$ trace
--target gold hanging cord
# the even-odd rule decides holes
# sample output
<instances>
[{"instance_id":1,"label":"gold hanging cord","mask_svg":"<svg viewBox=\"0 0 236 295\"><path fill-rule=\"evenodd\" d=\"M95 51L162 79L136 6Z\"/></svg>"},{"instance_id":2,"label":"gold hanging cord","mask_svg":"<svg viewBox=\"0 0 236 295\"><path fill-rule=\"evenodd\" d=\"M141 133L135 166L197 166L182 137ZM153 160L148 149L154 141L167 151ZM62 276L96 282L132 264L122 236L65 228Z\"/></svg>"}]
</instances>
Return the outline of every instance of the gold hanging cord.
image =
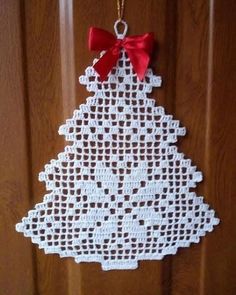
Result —
<instances>
[{"instance_id":1,"label":"gold hanging cord","mask_svg":"<svg viewBox=\"0 0 236 295\"><path fill-rule=\"evenodd\" d=\"M120 22L123 18L124 12L124 8L125 0L117 0L117 5L118 19Z\"/></svg>"}]
</instances>

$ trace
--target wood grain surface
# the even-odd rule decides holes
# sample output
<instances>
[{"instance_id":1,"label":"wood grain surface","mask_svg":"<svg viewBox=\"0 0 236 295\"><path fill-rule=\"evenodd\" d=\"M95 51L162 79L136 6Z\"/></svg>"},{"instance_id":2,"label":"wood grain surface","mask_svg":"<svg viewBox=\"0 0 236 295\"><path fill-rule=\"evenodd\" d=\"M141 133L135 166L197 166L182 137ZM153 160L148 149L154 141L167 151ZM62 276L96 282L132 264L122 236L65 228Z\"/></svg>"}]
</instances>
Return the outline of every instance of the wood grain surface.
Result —
<instances>
[{"instance_id":1,"label":"wood grain surface","mask_svg":"<svg viewBox=\"0 0 236 295\"><path fill-rule=\"evenodd\" d=\"M196 190L216 211L221 223L214 231L202 239L200 243L178 251L177 255L167 257L161 261L141 261L137 270L103 272L99 263L86 263L76 264L73 259L65 258L61 259L56 255L46 255L28 240L14 230L15 225L36 203L41 201L45 192L44 184L38 182L38 174L46 163L61 151L66 143L63 137L58 135L58 128L89 95L84 86L79 85L78 78L91 63L96 54L87 50L87 34L89 26L96 26L112 31L114 22L117 17L116 0L0 0L0 121L1 127L0 148L1 152L0 171L0 295L220 295L236 295L236 251L236 217L236 79L236 0L126 0L124 17L129 25L129 34L140 34L152 30L157 41L151 65L155 73L163 77L163 88L154 91L152 97L187 128L188 134L178 142L178 147L204 173L204 180Z\"/></svg>"}]
</instances>

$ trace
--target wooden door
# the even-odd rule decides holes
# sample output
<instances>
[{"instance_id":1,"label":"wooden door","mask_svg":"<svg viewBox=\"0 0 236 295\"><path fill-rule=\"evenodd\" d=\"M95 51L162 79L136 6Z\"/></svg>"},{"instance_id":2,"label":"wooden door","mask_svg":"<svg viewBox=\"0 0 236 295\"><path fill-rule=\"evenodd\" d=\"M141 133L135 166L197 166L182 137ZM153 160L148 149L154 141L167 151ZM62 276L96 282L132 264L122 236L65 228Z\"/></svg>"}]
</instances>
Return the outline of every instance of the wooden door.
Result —
<instances>
[{"instance_id":1,"label":"wooden door","mask_svg":"<svg viewBox=\"0 0 236 295\"><path fill-rule=\"evenodd\" d=\"M0 295L9 295L174 295L236 295L235 267L236 263L235 249L236 245L235 215L236 199L236 160L236 55L236 0L126 0L125 17L129 25L129 34L138 34L153 30L158 44L153 58L152 65L155 72L163 77L163 87L153 93L158 105L164 106L167 112L181 121L182 125L187 127L188 135L178 142L178 146L204 173L204 182L198 186L197 192L204 195L206 200L216 211L222 222L214 231L202 239L200 243L178 251L177 255L167 257L161 261L144 261L139 263L139 268L131 271L103 271L98 263L87 263L77 264L71 259L61 259L56 255L46 255L28 240L15 231L15 223L21 219L34 204L41 201L45 192L45 186L37 180L38 174L46 163L60 152L65 145L64 138L57 133L59 125L72 115L73 110L81 104L89 94L84 87L78 84L78 77L92 61L95 55L87 50L87 30L92 25L112 31L116 16L116 0L24 0L0 0L0 96L1 100L0 117L1 134L0 185Z\"/></svg>"}]
</instances>

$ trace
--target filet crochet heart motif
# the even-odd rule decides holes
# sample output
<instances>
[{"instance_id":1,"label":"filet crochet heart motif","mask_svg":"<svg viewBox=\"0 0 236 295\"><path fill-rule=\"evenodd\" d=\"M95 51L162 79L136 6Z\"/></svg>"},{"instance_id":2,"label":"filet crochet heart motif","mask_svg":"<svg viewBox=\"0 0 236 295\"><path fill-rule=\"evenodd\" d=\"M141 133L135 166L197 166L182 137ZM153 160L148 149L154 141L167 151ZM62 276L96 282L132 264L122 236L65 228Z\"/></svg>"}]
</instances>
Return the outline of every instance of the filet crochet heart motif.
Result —
<instances>
[{"instance_id":1,"label":"filet crochet heart motif","mask_svg":"<svg viewBox=\"0 0 236 295\"><path fill-rule=\"evenodd\" d=\"M65 135L66 140L72 142L56 159L51 161L39 175L40 181L45 181L49 193L45 195L42 203L36 205L16 227L17 231L22 232L47 253L57 253L62 257L73 257L76 262L100 262L104 270L117 269L137 269L138 260L158 260L169 254L175 254L179 247L187 247L192 243L198 243L200 237L213 230L213 226L219 223L219 219L215 217L215 212L191 190L202 180L202 175L183 154L179 152L174 144L179 136L185 135L185 128L179 126L179 121L173 119L171 115L166 115L163 108L155 105L155 100L146 96L155 87L161 87L161 78L153 75L152 71L148 69L144 81L139 81L125 52L122 51L117 66L113 68L106 81L102 83L93 67L88 67L84 76L80 76L80 83L86 85L87 90L94 93L79 109L74 111L73 117L60 127L59 134Z\"/></svg>"}]
</instances>

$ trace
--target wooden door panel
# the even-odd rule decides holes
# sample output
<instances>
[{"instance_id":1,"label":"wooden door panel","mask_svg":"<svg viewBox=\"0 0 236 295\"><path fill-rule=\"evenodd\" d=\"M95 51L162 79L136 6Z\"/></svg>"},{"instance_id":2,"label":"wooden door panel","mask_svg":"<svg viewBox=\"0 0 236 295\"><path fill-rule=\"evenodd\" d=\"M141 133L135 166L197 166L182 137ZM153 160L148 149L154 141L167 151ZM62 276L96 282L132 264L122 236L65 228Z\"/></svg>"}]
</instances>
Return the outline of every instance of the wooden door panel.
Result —
<instances>
[{"instance_id":1,"label":"wooden door panel","mask_svg":"<svg viewBox=\"0 0 236 295\"><path fill-rule=\"evenodd\" d=\"M207 108L207 100L208 66L209 26L209 2L204 1L178 1L177 9L178 15L176 23L176 41L177 45L175 57L176 59L175 94L174 101L175 107L174 109L175 115L187 129L187 135L179 143L179 148L188 158L192 159L193 164L197 166L200 171L203 171L204 178L204 182L199 184L196 189L199 196L204 195L206 202L212 205L204 189L206 164L205 157L206 148L204 143L206 135L204 131L208 119ZM192 245L189 249L181 249L176 257L172 258L172 294L176 295L189 294L201 294L201 280L203 248L201 240L201 245L197 244Z\"/></svg>"},{"instance_id":2,"label":"wooden door panel","mask_svg":"<svg viewBox=\"0 0 236 295\"><path fill-rule=\"evenodd\" d=\"M1 1L0 8L0 96L0 123L2 128L1 132L0 147L1 151L0 170L0 245L0 294L7 294L5 295L17 294L21 295L33 293L35 289L34 280L35 273L34 260L34 253L32 245L24 241L15 231L15 223L19 221L19 216L25 213L26 209L30 207L31 200L30 191L30 178L29 171L30 167L28 134L29 135L27 111L28 106L25 99L26 89L24 83L24 62L22 46L22 34L21 29L20 6L18 1Z\"/></svg>"},{"instance_id":3,"label":"wooden door panel","mask_svg":"<svg viewBox=\"0 0 236 295\"><path fill-rule=\"evenodd\" d=\"M236 290L235 270L236 260L235 250L236 246L235 214L236 210L236 204L235 200L236 192L235 184L236 174L235 156L236 152L236 106L235 93L236 77L235 73L236 67L236 61L235 57L236 43L235 25L236 5L236 1L228 1L226 7L224 1L215 1L212 5L212 29L212 37L209 58L209 80L207 101L208 105L208 123L206 131L206 162L207 166L205 171L208 182L205 187L206 193L211 203L217 211L221 219L221 224L218 231L217 231L204 241L203 280L202 287L204 294L210 294L214 295L223 294L234 294Z\"/></svg>"},{"instance_id":4,"label":"wooden door panel","mask_svg":"<svg viewBox=\"0 0 236 295\"><path fill-rule=\"evenodd\" d=\"M44 184L38 182L38 174L46 163L57 156L67 143L57 132L58 128L89 95L84 86L79 85L78 78L98 53L89 52L87 46L87 34L89 26L97 26L113 31L113 25L116 18L116 1L70 0L33 0L29 1L9 0L0 0L0 49L1 63L0 72L1 124L2 128L1 145L0 250L0 295L29 295L33 294L42 295L127 295L232 295L236 294L235 275L236 256L234 252L236 240L234 226L235 204L234 199L236 191L234 184L236 176L235 154L236 148L235 57L235 30L236 2L232 0L225 1L221 0L157 0L143 1L126 0L125 19L129 25L129 34L138 34L153 30L157 42L152 62L154 72L163 77L163 88L154 91L152 97L187 128L187 136L178 141L178 148L204 173L204 181L195 189L217 213L222 223L211 233L202 239L200 243L178 251L177 255L167 257L161 261L141 261L137 270L103 272L99 263L88 263L76 264L73 259L61 259L56 255L46 255L28 240L14 230L14 226L36 203L41 202L45 191Z\"/></svg>"}]
</instances>

